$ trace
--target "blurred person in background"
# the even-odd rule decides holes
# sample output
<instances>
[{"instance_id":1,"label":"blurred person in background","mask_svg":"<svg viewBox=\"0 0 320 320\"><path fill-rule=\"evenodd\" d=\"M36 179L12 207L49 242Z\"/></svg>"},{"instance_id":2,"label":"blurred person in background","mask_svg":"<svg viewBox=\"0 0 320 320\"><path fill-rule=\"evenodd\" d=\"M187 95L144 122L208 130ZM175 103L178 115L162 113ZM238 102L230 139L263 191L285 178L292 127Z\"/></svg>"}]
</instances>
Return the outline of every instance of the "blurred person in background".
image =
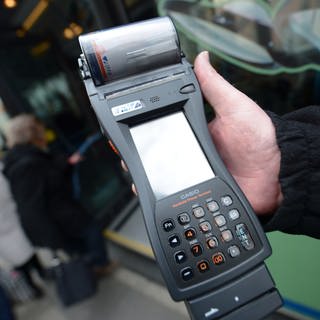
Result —
<instances>
[{"instance_id":1,"label":"blurred person in background","mask_svg":"<svg viewBox=\"0 0 320 320\"><path fill-rule=\"evenodd\" d=\"M7 143L9 149L4 159L4 172L10 183L13 195L17 204L22 226L34 246L55 250L62 249L71 254L76 253L82 255L88 263L98 275L108 274L113 269L114 265L110 260L107 252L105 240L102 235L102 231L80 204L73 197L71 179L72 166L82 159L77 153L68 158L64 156L55 156L49 152L45 132L45 127L35 116L28 114L20 114L9 121L6 133Z\"/></svg>"},{"instance_id":2,"label":"blurred person in background","mask_svg":"<svg viewBox=\"0 0 320 320\"><path fill-rule=\"evenodd\" d=\"M44 278L44 270L36 255L34 248L25 234L21 226L17 212L15 203L12 196L8 182L2 173L2 163L0 163L0 260L10 269L14 268L16 270L22 273L24 277L31 289L34 297L41 297L43 293L40 287L36 284L32 278L31 273L35 269L41 277Z\"/></svg>"},{"instance_id":3,"label":"blurred person in background","mask_svg":"<svg viewBox=\"0 0 320 320\"><path fill-rule=\"evenodd\" d=\"M5 291L0 287L0 320L14 320L15 318L12 309L11 303L7 296Z\"/></svg>"}]
</instances>

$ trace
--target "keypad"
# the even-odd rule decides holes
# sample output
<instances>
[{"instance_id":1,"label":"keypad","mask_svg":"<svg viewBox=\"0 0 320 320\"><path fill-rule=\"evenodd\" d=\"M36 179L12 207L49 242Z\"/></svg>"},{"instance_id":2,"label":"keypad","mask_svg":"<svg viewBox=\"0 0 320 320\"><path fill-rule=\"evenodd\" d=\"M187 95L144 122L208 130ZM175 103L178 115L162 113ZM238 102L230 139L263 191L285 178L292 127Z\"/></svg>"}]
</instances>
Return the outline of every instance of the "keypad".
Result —
<instances>
[{"instance_id":1,"label":"keypad","mask_svg":"<svg viewBox=\"0 0 320 320\"><path fill-rule=\"evenodd\" d=\"M170 218L162 220L162 229L168 240L168 244L172 251L171 255L172 257L173 268L178 270L181 279L185 282L190 281L196 277L209 277L212 272L216 273L223 269L225 265L239 259L251 250L255 249L255 244L251 235L246 225L243 221L240 209L230 194L220 196L218 199L205 199L200 203L190 203L189 209L184 207L182 212L177 212L176 218Z\"/></svg>"}]
</instances>

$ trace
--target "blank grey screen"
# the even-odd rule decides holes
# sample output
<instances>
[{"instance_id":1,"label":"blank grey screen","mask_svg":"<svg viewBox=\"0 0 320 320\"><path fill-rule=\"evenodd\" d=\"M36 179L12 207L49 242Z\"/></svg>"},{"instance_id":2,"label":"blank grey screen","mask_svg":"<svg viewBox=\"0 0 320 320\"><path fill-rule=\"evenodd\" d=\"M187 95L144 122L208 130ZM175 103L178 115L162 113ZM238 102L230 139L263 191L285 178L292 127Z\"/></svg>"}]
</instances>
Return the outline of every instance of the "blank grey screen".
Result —
<instances>
[{"instance_id":1,"label":"blank grey screen","mask_svg":"<svg viewBox=\"0 0 320 320\"><path fill-rule=\"evenodd\" d=\"M159 200L182 190L213 178L214 174L183 112L179 112L166 116L132 127L130 131L147 176L153 190L155 197Z\"/></svg>"}]
</instances>

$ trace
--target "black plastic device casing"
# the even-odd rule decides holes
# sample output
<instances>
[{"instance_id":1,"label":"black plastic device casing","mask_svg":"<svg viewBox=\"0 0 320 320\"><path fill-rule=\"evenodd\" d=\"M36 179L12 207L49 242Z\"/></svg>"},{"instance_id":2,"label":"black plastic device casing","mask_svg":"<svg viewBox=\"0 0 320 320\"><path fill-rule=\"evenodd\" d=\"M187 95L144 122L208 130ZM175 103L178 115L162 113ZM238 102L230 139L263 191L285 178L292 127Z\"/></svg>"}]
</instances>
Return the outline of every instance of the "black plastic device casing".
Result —
<instances>
[{"instance_id":1,"label":"black plastic device casing","mask_svg":"<svg viewBox=\"0 0 320 320\"><path fill-rule=\"evenodd\" d=\"M187 306L193 319L203 319L195 314L198 307L197 300L201 296L222 288L227 284L226 288L234 282L240 279L257 268L265 269L264 261L271 253L271 248L258 220L246 198L224 165L214 146L209 134L204 112L202 95L196 78L191 65L183 57L181 63L113 82L97 87L93 83L84 54L79 60L80 68L91 104L99 121L102 131L112 142L125 162L131 174L138 193L149 238L157 261L170 293L174 300L188 300ZM185 115L198 141L216 176L213 180L220 179L230 188L246 212L250 227L254 232L258 250L246 260L218 275L204 281L190 285L180 286L172 272L164 249L161 244L159 230L159 223L156 212L160 204L156 200L145 172L130 132L131 126L172 113L182 111ZM112 115L112 108L136 100L143 101L144 107L140 109L116 116ZM281 305L281 300L275 288L271 277L268 277L266 291L272 293L275 303L266 308L267 312L262 312L263 317ZM192 187L175 194L178 200L181 194L186 194L195 189ZM248 289L258 283L248 283ZM256 297L250 297L250 302ZM244 314L240 313L240 319ZM225 319L233 319L232 316Z\"/></svg>"}]
</instances>

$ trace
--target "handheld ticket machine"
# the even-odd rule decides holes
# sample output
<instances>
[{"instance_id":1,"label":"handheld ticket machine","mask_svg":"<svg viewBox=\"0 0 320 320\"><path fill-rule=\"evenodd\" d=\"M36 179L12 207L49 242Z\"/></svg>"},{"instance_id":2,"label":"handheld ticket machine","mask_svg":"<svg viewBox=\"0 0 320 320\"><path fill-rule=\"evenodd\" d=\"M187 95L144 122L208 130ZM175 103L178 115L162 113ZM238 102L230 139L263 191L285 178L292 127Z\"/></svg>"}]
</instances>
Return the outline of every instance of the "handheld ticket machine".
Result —
<instances>
[{"instance_id":1,"label":"handheld ticket machine","mask_svg":"<svg viewBox=\"0 0 320 320\"><path fill-rule=\"evenodd\" d=\"M186 61L180 49L177 33L170 18L162 17L84 35L79 38L82 51L79 61L80 71L91 103L103 132L113 144L128 167L136 187L153 251L172 298L177 301L185 300L191 319L255 320L263 318L281 306L282 300L263 261L271 254L270 245L250 205L219 157L208 131L200 89L191 65Z\"/></svg>"}]
</instances>

